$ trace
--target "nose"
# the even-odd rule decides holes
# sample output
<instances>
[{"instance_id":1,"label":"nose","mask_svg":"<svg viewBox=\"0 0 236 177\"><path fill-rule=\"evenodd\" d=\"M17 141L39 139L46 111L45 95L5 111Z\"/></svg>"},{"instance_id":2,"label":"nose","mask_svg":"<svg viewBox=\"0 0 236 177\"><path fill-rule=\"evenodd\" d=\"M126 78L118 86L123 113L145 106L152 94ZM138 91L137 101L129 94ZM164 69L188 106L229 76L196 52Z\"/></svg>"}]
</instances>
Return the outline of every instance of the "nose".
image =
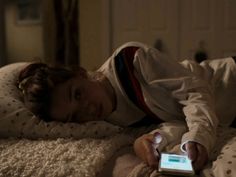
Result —
<instances>
[{"instance_id":1,"label":"nose","mask_svg":"<svg viewBox=\"0 0 236 177\"><path fill-rule=\"evenodd\" d=\"M78 102L79 105L78 106L84 110L87 110L89 106L89 101L87 99L83 101L82 100L79 104Z\"/></svg>"},{"instance_id":2,"label":"nose","mask_svg":"<svg viewBox=\"0 0 236 177\"><path fill-rule=\"evenodd\" d=\"M87 108L88 114L94 116L96 116L96 106L93 104L89 104Z\"/></svg>"}]
</instances>

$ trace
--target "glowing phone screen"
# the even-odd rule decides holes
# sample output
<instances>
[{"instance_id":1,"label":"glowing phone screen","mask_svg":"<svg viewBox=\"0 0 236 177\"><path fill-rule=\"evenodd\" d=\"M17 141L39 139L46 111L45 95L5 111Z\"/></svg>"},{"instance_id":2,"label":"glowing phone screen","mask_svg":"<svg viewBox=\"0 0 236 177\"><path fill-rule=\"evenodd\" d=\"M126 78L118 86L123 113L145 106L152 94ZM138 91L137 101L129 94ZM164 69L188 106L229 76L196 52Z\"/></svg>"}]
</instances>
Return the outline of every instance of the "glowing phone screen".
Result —
<instances>
[{"instance_id":1,"label":"glowing phone screen","mask_svg":"<svg viewBox=\"0 0 236 177\"><path fill-rule=\"evenodd\" d=\"M182 155L170 154L162 153L161 156L161 162L160 167L166 169L180 170L187 171L191 171L193 170L192 166L191 161L186 155Z\"/></svg>"}]
</instances>

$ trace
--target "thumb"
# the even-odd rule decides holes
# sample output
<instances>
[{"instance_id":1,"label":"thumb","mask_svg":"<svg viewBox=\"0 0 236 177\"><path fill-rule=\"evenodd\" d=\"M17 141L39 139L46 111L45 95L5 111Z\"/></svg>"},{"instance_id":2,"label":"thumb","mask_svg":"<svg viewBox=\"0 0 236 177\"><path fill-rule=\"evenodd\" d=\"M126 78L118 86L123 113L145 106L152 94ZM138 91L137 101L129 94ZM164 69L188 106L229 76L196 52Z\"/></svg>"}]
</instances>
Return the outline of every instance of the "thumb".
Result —
<instances>
[{"instance_id":1,"label":"thumb","mask_svg":"<svg viewBox=\"0 0 236 177\"><path fill-rule=\"evenodd\" d=\"M197 148L195 143L193 142L189 142L185 144L185 148L187 152L188 156L190 160L195 161L197 157Z\"/></svg>"}]
</instances>

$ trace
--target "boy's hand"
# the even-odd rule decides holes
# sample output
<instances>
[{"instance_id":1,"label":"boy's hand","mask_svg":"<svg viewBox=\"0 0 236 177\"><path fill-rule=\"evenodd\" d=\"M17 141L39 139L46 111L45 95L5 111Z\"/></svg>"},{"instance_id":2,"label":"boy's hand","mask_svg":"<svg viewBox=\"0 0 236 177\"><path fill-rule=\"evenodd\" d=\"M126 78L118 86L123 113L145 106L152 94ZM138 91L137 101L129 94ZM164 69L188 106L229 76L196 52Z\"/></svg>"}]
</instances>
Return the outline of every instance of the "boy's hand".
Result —
<instances>
[{"instance_id":1,"label":"boy's hand","mask_svg":"<svg viewBox=\"0 0 236 177\"><path fill-rule=\"evenodd\" d=\"M202 170L204 166L207 162L208 160L208 156L206 148L202 145L198 143L194 142L189 142L185 144L185 148L187 152L188 156L192 161L193 163L193 167L197 173L200 170Z\"/></svg>"},{"instance_id":2,"label":"boy's hand","mask_svg":"<svg viewBox=\"0 0 236 177\"><path fill-rule=\"evenodd\" d=\"M145 162L150 166L154 168L157 168L159 163L159 156L154 146L155 135L153 134L145 134L135 140L134 145L134 150L137 156Z\"/></svg>"}]
</instances>

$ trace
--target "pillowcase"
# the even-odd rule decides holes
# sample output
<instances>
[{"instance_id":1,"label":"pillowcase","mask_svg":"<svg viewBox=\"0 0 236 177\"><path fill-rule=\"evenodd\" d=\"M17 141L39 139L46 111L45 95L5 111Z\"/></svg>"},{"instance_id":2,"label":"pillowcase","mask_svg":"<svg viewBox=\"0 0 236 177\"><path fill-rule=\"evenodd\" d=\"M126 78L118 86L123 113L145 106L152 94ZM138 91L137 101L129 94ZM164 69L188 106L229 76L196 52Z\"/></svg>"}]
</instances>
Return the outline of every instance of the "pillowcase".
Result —
<instances>
[{"instance_id":1,"label":"pillowcase","mask_svg":"<svg viewBox=\"0 0 236 177\"><path fill-rule=\"evenodd\" d=\"M19 72L29 63L25 62L20 62L7 65L0 68L0 116L0 138L14 137L35 139L36 138L66 138L70 137L75 138L84 138L88 137L93 138L99 138L107 136L110 136L115 133L120 132L121 128L104 121L97 121L89 122L81 124L74 123L50 122L46 122L38 118L31 112L25 107L20 91L17 87L17 81Z\"/></svg>"}]
</instances>

